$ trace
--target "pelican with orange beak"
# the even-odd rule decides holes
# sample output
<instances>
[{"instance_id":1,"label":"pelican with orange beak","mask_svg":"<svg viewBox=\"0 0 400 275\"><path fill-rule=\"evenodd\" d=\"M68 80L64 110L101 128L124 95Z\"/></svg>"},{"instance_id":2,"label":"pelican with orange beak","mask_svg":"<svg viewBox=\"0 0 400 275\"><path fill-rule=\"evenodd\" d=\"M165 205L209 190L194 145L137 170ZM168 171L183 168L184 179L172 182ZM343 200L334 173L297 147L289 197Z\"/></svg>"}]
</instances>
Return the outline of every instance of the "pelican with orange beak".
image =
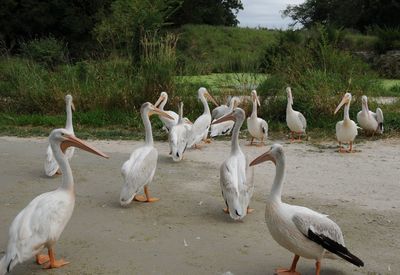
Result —
<instances>
[{"instance_id":1,"label":"pelican with orange beak","mask_svg":"<svg viewBox=\"0 0 400 275\"><path fill-rule=\"evenodd\" d=\"M45 174L50 177L56 174L60 174L59 167L59 166L56 160L53 155L53 152L51 148L51 145L49 143L46 153L46 157L44 165ZM73 135L74 135L74 131L72 121L72 112L76 110L74 105L72 96L68 94L68 95L65 96L66 108L66 122L65 129L71 133ZM68 160L72 160L71 159L74 153L74 147L70 147L65 153L66 156Z\"/></svg>"},{"instance_id":2,"label":"pelican with orange beak","mask_svg":"<svg viewBox=\"0 0 400 275\"><path fill-rule=\"evenodd\" d=\"M323 258L337 259L341 258L359 267L364 266L363 262L349 251L345 246L343 235L339 226L325 215L317 212L305 207L287 204L282 201L282 191L285 178L285 168L286 162L283 147L279 144L273 144L270 150L256 158L250 163L250 167L266 161L270 161L274 163L276 167L276 173L270 194L267 199L266 205L265 216L267 226L274 240L279 244L294 254L294 258L291 267L288 269L281 268L276 270L276 274L295 274L300 275L296 270L297 263L300 257L316 260L316 275L320 275L321 263Z\"/></svg>"},{"instance_id":3,"label":"pelican with orange beak","mask_svg":"<svg viewBox=\"0 0 400 275\"><path fill-rule=\"evenodd\" d=\"M121 206L126 206L130 204L133 199L142 202L154 202L160 200L157 198L150 197L148 185L152 180L156 169L158 156L158 152L154 145L151 125L149 117L154 114L160 115L169 119L174 119L165 112L157 108L149 102L147 102L142 105L140 110L145 129L145 144L132 152L129 159L124 163L121 169L121 172L124 179L124 183L120 195L120 202ZM143 187L144 189L145 197L137 194Z\"/></svg>"},{"instance_id":4,"label":"pelican with orange beak","mask_svg":"<svg viewBox=\"0 0 400 275\"><path fill-rule=\"evenodd\" d=\"M307 125L306 119L302 113L294 110L293 109L292 104L293 106L293 99L292 92L290 87L286 87L287 97L286 119L287 125L290 130L290 138L292 143L294 140L294 134L298 134L298 141L301 141L301 136L305 133Z\"/></svg>"},{"instance_id":5,"label":"pelican with orange beak","mask_svg":"<svg viewBox=\"0 0 400 275\"><path fill-rule=\"evenodd\" d=\"M335 110L333 114L336 114L344 104L344 120L337 122L336 127L336 136L339 143L339 152L348 152L352 152L354 140L358 133L358 128L355 122L350 119L349 112L350 104L352 97L351 93L346 93L342 99L340 103ZM348 150L344 151L342 147L342 143L349 143L349 147Z\"/></svg>"},{"instance_id":6,"label":"pelican with orange beak","mask_svg":"<svg viewBox=\"0 0 400 275\"><path fill-rule=\"evenodd\" d=\"M362 109L357 115L357 120L359 124L364 131L369 132L373 134L377 132L377 133L382 134L383 132L383 125L384 119L382 110L378 107L375 113L369 110L368 105L368 100L367 96L363 95L362 98Z\"/></svg>"},{"instance_id":7,"label":"pelican with orange beak","mask_svg":"<svg viewBox=\"0 0 400 275\"><path fill-rule=\"evenodd\" d=\"M7 249L5 254L0 261L0 275L10 272L18 263L22 263L35 255L37 264L44 264L44 268L57 268L69 264L64 260L56 260L55 257L54 247L70 218L73 212L75 201L74 182L72 172L66 155L65 154L69 147L77 147L86 151L103 157L108 158L105 154L76 137L69 131L65 129L55 129L50 133L49 140L51 148L62 173L62 182L60 187L53 191L41 194L32 200L16 217L12 223L9 230L9 239ZM48 255L43 255L39 254L46 247L48 251Z\"/></svg>"},{"instance_id":8,"label":"pelican with orange beak","mask_svg":"<svg viewBox=\"0 0 400 275\"><path fill-rule=\"evenodd\" d=\"M161 92L160 96L154 106L168 114L173 119L163 116L159 115L159 117L163 124L166 132L169 133L169 132L173 126L177 124L179 119L179 115L176 112L172 111L165 111L164 108L168 100L168 94L165 92Z\"/></svg>"},{"instance_id":9,"label":"pelican with orange beak","mask_svg":"<svg viewBox=\"0 0 400 275\"><path fill-rule=\"evenodd\" d=\"M209 143L210 142L207 138L211 122L211 115L207 100L208 99L213 102L217 106L219 105L215 100L209 93L206 88L202 87L198 91L198 97L201 101L203 105L204 109L203 114L197 118L193 125L189 134L188 143L188 148L195 146L202 140Z\"/></svg>"},{"instance_id":10,"label":"pelican with orange beak","mask_svg":"<svg viewBox=\"0 0 400 275\"><path fill-rule=\"evenodd\" d=\"M267 122L263 119L257 117L257 105L260 106L260 102L258 98L256 90L252 90L251 95L253 106L252 112L250 117L247 118L247 124L248 130L251 136L251 140L250 145L253 145L254 138L260 140L260 144L263 145L264 140L266 141L268 137L268 126Z\"/></svg>"},{"instance_id":11,"label":"pelican with orange beak","mask_svg":"<svg viewBox=\"0 0 400 275\"><path fill-rule=\"evenodd\" d=\"M248 207L254 190L253 179L253 174L249 173L248 162L239 145L239 135L240 129L245 119L245 112L240 108L236 108L230 113L220 118L212 123L213 125L217 125L226 121L233 121L235 122L232 135L230 156L223 162L220 168L220 182L222 193L226 206L224 210L225 213L230 214L230 217L235 220L240 220L253 210ZM255 169L251 169L252 173Z\"/></svg>"}]
</instances>

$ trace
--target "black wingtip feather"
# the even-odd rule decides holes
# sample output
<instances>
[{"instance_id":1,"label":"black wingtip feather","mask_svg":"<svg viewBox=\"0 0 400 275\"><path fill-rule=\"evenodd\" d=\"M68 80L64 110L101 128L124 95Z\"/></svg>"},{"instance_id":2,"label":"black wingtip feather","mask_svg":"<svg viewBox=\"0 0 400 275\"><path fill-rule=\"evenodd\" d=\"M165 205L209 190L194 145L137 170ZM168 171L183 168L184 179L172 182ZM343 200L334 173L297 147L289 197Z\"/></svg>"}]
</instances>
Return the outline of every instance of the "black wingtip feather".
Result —
<instances>
[{"instance_id":1,"label":"black wingtip feather","mask_svg":"<svg viewBox=\"0 0 400 275\"><path fill-rule=\"evenodd\" d=\"M359 267L365 266L364 265L363 261L354 255L345 247L340 244L321 234L315 234L310 228L308 231L308 238L313 241L320 245L327 250L337 255L347 261Z\"/></svg>"}]
</instances>

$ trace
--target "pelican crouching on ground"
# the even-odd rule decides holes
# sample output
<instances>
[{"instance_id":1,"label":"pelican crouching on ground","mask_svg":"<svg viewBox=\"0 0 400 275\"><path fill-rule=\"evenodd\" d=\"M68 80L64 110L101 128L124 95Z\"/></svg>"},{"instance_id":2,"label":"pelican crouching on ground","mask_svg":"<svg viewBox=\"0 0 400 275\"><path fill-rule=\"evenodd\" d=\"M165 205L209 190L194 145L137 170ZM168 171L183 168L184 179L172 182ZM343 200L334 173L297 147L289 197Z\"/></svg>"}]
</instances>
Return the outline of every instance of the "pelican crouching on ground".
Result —
<instances>
[{"instance_id":1,"label":"pelican crouching on ground","mask_svg":"<svg viewBox=\"0 0 400 275\"><path fill-rule=\"evenodd\" d=\"M250 145L252 145L254 139L258 139L260 140L260 144L262 145L264 140L266 141L268 137L268 126L267 122L263 119L257 117L257 105L260 106L260 102L258 98L256 90L251 91L251 97L253 105L251 116L247 118L247 124L248 130L251 136L251 140Z\"/></svg>"},{"instance_id":2,"label":"pelican crouching on ground","mask_svg":"<svg viewBox=\"0 0 400 275\"><path fill-rule=\"evenodd\" d=\"M325 215L304 207L283 203L281 199L282 192L285 175L285 156L282 145L277 144L273 144L270 150L258 157L250 163L250 167L269 160L276 165L276 172L270 194L267 199L265 215L267 226L272 236L277 243L291 252L295 255L290 269L277 269L276 274L299 274L296 270L296 266L300 257L316 260L316 275L320 275L321 263L322 258L338 259L341 258L359 267L364 266L363 262L349 251L345 246L343 235L339 226Z\"/></svg>"},{"instance_id":3,"label":"pelican crouching on ground","mask_svg":"<svg viewBox=\"0 0 400 275\"><path fill-rule=\"evenodd\" d=\"M174 161L178 161L182 160L183 156L184 153L187 147L188 137L188 135L190 131L192 126L189 124L185 123L183 116L183 102L180 103L179 112L179 119L177 124L172 127L169 134L169 140L170 150L172 158Z\"/></svg>"},{"instance_id":4,"label":"pelican crouching on ground","mask_svg":"<svg viewBox=\"0 0 400 275\"><path fill-rule=\"evenodd\" d=\"M201 101L203 105L204 110L202 115L198 117L194 123L193 122L192 128L189 134L188 141L188 148L195 146L196 148L198 143L202 140L206 142L211 142L207 138L209 129L211 122L211 116L210 109L208 105L207 98L213 102L217 106L219 105L212 96L208 92L205 87L201 87L198 91L198 97Z\"/></svg>"},{"instance_id":5,"label":"pelican crouching on ground","mask_svg":"<svg viewBox=\"0 0 400 275\"><path fill-rule=\"evenodd\" d=\"M229 135L233 128L235 122L231 120L227 120L223 122L216 124L211 123L210 136L212 138L221 135ZM239 104L241 100L237 97L232 97L230 101L229 107L226 108L228 109L221 110L219 111L217 117L212 121L216 121L217 119L222 117L227 114L232 112Z\"/></svg>"},{"instance_id":6,"label":"pelican crouching on ground","mask_svg":"<svg viewBox=\"0 0 400 275\"><path fill-rule=\"evenodd\" d=\"M75 201L74 182L72 172L67 157L64 153L68 147L74 146L103 157L108 158L108 156L74 136L71 132L64 129L57 129L52 131L49 137L50 144L54 157L59 165L62 173L62 182L60 187L53 191L41 194L31 201L16 217L12 223L9 230L9 239L7 249L4 255L0 261L0 275L10 272L14 268L16 264L21 263L35 256L37 264L46 264L43 268L57 268L69 263L67 261L55 259L54 247L70 218L73 212ZM39 254L46 247L48 251L48 255L41 255Z\"/></svg>"},{"instance_id":7,"label":"pelican crouching on ground","mask_svg":"<svg viewBox=\"0 0 400 275\"><path fill-rule=\"evenodd\" d=\"M298 136L298 141L301 141L301 136L304 135L306 130L307 124L306 120L303 114L297 111L293 110L292 106L293 104L293 98L290 86L286 88L287 96L286 121L289 129L290 129L291 133L291 140L293 143L294 139L294 134L295 132Z\"/></svg>"},{"instance_id":8,"label":"pelican crouching on ground","mask_svg":"<svg viewBox=\"0 0 400 275\"><path fill-rule=\"evenodd\" d=\"M59 166L56 160L53 155L53 152L51 148L51 147L50 143L47 148L46 155L46 157L44 165L45 174L50 177L56 174L60 174L59 167ZM74 136L74 132L72 120L72 112L75 111L75 107L73 103L73 99L71 95L67 95L65 96L66 108L66 122L65 129L71 133ZM73 156L75 147L70 147L66 150L65 155L69 161Z\"/></svg>"},{"instance_id":9,"label":"pelican crouching on ground","mask_svg":"<svg viewBox=\"0 0 400 275\"><path fill-rule=\"evenodd\" d=\"M384 119L382 110L378 107L375 113L369 110L368 105L368 99L366 95L362 96L362 109L357 115L357 119L358 123L360 126L364 131L372 133L372 134L377 133L382 134L383 132L383 125Z\"/></svg>"},{"instance_id":10,"label":"pelican crouching on ground","mask_svg":"<svg viewBox=\"0 0 400 275\"><path fill-rule=\"evenodd\" d=\"M148 185L152 180L156 169L158 156L158 152L153 143L153 138L151 125L149 117L153 114L157 114L172 119L167 113L157 108L149 102L147 102L142 105L140 110L145 129L145 144L132 152L129 159L124 163L121 169L121 172L124 179L124 183L120 195L120 202L121 206L127 206L134 199L143 202L154 202L160 199L150 197L148 189ZM137 195L137 194L144 186L144 192L146 197Z\"/></svg>"},{"instance_id":11,"label":"pelican crouching on ground","mask_svg":"<svg viewBox=\"0 0 400 275\"><path fill-rule=\"evenodd\" d=\"M230 155L223 163L220 168L220 182L222 193L226 206L224 212L229 213L232 219L237 220L242 219L253 210L248 207L253 193L254 188L253 181L253 174L248 173L248 162L239 145L239 135L240 129L245 119L245 112L240 108L236 108L230 113L213 122L213 124L224 123L222 122L230 120L235 122L231 140L231 150ZM255 169L251 169L253 173Z\"/></svg>"},{"instance_id":12,"label":"pelican crouching on ground","mask_svg":"<svg viewBox=\"0 0 400 275\"><path fill-rule=\"evenodd\" d=\"M345 104L344 111L344 120L337 122L336 127L336 136L339 143L339 152L348 152L352 152L354 140L358 133L358 128L355 122L350 119L349 112L350 104L352 97L351 93L346 93L339 104L334 112L335 115L340 109ZM349 147L347 151L343 151L342 143L349 143Z\"/></svg>"}]
</instances>

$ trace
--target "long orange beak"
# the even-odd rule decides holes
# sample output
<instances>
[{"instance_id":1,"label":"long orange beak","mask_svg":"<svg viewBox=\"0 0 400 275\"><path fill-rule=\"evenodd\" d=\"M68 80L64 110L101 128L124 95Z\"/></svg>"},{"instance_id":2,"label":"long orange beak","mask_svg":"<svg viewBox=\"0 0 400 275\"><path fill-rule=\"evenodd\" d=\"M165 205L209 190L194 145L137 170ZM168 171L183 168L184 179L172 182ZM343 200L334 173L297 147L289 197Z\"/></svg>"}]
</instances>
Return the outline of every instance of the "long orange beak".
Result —
<instances>
[{"instance_id":1,"label":"long orange beak","mask_svg":"<svg viewBox=\"0 0 400 275\"><path fill-rule=\"evenodd\" d=\"M73 102L71 102L71 108L74 113L75 111L75 107Z\"/></svg>"},{"instance_id":2,"label":"long orange beak","mask_svg":"<svg viewBox=\"0 0 400 275\"><path fill-rule=\"evenodd\" d=\"M105 158L109 158L109 156L100 151L94 147L86 143L82 140L72 135L67 135L65 141L61 142L60 146L62 151L65 152L65 150L69 147L73 146L81 149L86 151L100 156Z\"/></svg>"},{"instance_id":3,"label":"long orange beak","mask_svg":"<svg viewBox=\"0 0 400 275\"><path fill-rule=\"evenodd\" d=\"M271 154L271 150L269 150L252 161L249 165L249 166L253 166L269 160L276 164L276 160L275 159Z\"/></svg>"},{"instance_id":4,"label":"long orange beak","mask_svg":"<svg viewBox=\"0 0 400 275\"><path fill-rule=\"evenodd\" d=\"M232 112L228 114L211 123L213 125L221 123L227 121L236 121L235 116L234 118L233 112Z\"/></svg>"},{"instance_id":5,"label":"long orange beak","mask_svg":"<svg viewBox=\"0 0 400 275\"><path fill-rule=\"evenodd\" d=\"M335 114L339 111L342 106L348 102L348 99L345 97L343 97L341 101L335 110L334 113Z\"/></svg>"},{"instance_id":6,"label":"long orange beak","mask_svg":"<svg viewBox=\"0 0 400 275\"><path fill-rule=\"evenodd\" d=\"M215 104L218 108L219 105L215 99L210 95L212 94L210 94L207 92L206 91L206 95L211 102L212 100L213 104Z\"/></svg>"},{"instance_id":7,"label":"long orange beak","mask_svg":"<svg viewBox=\"0 0 400 275\"><path fill-rule=\"evenodd\" d=\"M154 105L154 106L158 108L158 107L165 98L164 96L160 96Z\"/></svg>"},{"instance_id":8,"label":"long orange beak","mask_svg":"<svg viewBox=\"0 0 400 275\"><path fill-rule=\"evenodd\" d=\"M153 114L157 114L161 116L165 117L169 119L174 120L174 118L172 117L167 113L161 110L156 107L153 107L149 113L149 117L150 116Z\"/></svg>"}]
</instances>

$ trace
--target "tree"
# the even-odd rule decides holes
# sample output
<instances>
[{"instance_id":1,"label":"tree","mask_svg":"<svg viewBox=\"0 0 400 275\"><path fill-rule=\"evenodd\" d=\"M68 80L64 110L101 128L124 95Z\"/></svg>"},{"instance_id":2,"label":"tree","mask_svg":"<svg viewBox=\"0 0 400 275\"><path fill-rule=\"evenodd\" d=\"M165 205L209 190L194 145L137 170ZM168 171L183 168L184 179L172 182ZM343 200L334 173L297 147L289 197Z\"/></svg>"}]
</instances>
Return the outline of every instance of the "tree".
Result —
<instances>
[{"instance_id":1,"label":"tree","mask_svg":"<svg viewBox=\"0 0 400 275\"><path fill-rule=\"evenodd\" d=\"M213 25L236 26L239 22L236 17L239 10L243 10L243 5L240 0L183 0L182 5L174 15L170 19L176 26L180 26L186 24L202 24Z\"/></svg>"},{"instance_id":2,"label":"tree","mask_svg":"<svg viewBox=\"0 0 400 275\"><path fill-rule=\"evenodd\" d=\"M355 0L351 1L343 0L307 0L303 3L298 5L288 5L286 9L283 11L283 15L291 17L294 21L293 25L300 23L307 28L316 23L332 25L339 27L351 28L356 29L364 32L368 27L376 25L382 27L398 27L399 25L398 15L400 14L400 1L396 0Z\"/></svg>"}]
</instances>

